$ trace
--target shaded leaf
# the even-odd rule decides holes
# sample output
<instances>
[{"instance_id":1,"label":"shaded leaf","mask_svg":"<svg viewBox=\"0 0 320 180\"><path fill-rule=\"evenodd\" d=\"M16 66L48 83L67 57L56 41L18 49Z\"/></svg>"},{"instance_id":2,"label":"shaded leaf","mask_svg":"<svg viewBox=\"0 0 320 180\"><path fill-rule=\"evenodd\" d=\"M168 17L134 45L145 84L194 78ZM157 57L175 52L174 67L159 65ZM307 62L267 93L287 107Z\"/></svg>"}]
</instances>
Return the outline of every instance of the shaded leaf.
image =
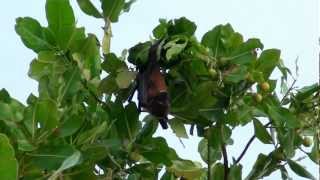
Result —
<instances>
[{"instance_id":1,"label":"shaded leaf","mask_svg":"<svg viewBox=\"0 0 320 180\"><path fill-rule=\"evenodd\" d=\"M262 142L266 144L272 144L273 141L272 138L266 129L259 120L255 119L253 121L254 125L254 129L256 137Z\"/></svg>"},{"instance_id":2,"label":"shaded leaf","mask_svg":"<svg viewBox=\"0 0 320 180\"><path fill-rule=\"evenodd\" d=\"M122 68L126 67L125 62L120 60L114 53L110 53L105 56L105 60L101 65L102 69L106 71L107 73L116 74L117 71Z\"/></svg>"},{"instance_id":3,"label":"shaded leaf","mask_svg":"<svg viewBox=\"0 0 320 180\"><path fill-rule=\"evenodd\" d=\"M211 165L211 170L210 170L211 172L212 180L218 179L222 179L220 180L224 179L224 165L220 163L218 163L214 164L212 167Z\"/></svg>"},{"instance_id":4,"label":"shaded leaf","mask_svg":"<svg viewBox=\"0 0 320 180\"><path fill-rule=\"evenodd\" d=\"M177 137L182 138L188 138L188 137L184 124L181 120L177 118L172 118L174 119L169 120L169 123L171 128Z\"/></svg>"},{"instance_id":5,"label":"shaded leaf","mask_svg":"<svg viewBox=\"0 0 320 180\"><path fill-rule=\"evenodd\" d=\"M112 22L117 22L119 18L120 14L120 13L123 9L125 5L125 0L101 0L104 17L109 19Z\"/></svg>"},{"instance_id":6,"label":"shaded leaf","mask_svg":"<svg viewBox=\"0 0 320 180\"><path fill-rule=\"evenodd\" d=\"M258 62L256 66L256 70L262 72L263 72L264 78L264 79L268 79L271 74L276 66L279 64L280 58L280 50L276 49L267 49L269 50L264 50L261 54L258 60Z\"/></svg>"},{"instance_id":7,"label":"shaded leaf","mask_svg":"<svg viewBox=\"0 0 320 180\"><path fill-rule=\"evenodd\" d=\"M0 134L0 179L9 180L14 180L18 179L18 163L15 157L14 150L10 143L9 139L8 138L5 134Z\"/></svg>"},{"instance_id":8,"label":"shaded leaf","mask_svg":"<svg viewBox=\"0 0 320 180\"><path fill-rule=\"evenodd\" d=\"M123 89L128 88L135 78L136 77L136 73L128 70L126 69L122 70L117 74L116 80L115 78L117 84L120 89Z\"/></svg>"},{"instance_id":9,"label":"shaded leaf","mask_svg":"<svg viewBox=\"0 0 320 180\"><path fill-rule=\"evenodd\" d=\"M297 163L289 159L288 162L290 168L298 175L302 177L308 178L314 180L316 180L316 178L303 167Z\"/></svg>"}]
</instances>

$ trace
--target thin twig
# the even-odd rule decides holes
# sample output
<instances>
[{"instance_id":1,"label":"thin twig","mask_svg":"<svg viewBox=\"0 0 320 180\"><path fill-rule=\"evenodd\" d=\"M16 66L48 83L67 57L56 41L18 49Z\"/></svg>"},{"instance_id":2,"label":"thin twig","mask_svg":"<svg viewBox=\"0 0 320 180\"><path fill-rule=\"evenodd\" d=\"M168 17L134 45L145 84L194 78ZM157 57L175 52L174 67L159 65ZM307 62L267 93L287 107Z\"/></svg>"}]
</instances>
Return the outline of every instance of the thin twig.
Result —
<instances>
[{"instance_id":1,"label":"thin twig","mask_svg":"<svg viewBox=\"0 0 320 180\"><path fill-rule=\"evenodd\" d=\"M251 144L254 140L256 136L254 134L249 140L246 145L244 149L240 155L237 159L235 163L236 164L240 162L240 161L243 157Z\"/></svg>"},{"instance_id":2,"label":"thin twig","mask_svg":"<svg viewBox=\"0 0 320 180\"><path fill-rule=\"evenodd\" d=\"M240 161L243 157L247 151L249 147L255 138L257 136L253 135L249 140L246 145L244 149L238 158L236 159L235 164L239 163ZM270 125L271 124L273 123L270 122L264 125L264 127L266 127Z\"/></svg>"},{"instance_id":3,"label":"thin twig","mask_svg":"<svg viewBox=\"0 0 320 180\"><path fill-rule=\"evenodd\" d=\"M295 84L297 80L295 78L294 80L290 87L287 91L285 95L283 97L280 102L280 104L283 104L283 102L285 99L289 94L292 90L294 85L295 85Z\"/></svg>"}]
</instances>

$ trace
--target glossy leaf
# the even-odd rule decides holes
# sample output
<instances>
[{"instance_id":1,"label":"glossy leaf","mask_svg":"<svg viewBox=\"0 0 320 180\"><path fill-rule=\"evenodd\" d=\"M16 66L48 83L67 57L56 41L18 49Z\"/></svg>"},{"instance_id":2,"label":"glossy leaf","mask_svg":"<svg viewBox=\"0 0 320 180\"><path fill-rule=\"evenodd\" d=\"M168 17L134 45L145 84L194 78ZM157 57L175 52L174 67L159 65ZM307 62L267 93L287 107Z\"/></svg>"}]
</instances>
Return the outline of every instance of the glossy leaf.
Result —
<instances>
[{"instance_id":1,"label":"glossy leaf","mask_svg":"<svg viewBox=\"0 0 320 180\"><path fill-rule=\"evenodd\" d=\"M39 23L39 22L32 18L28 17L23 17L25 18L17 18L16 21L15 29L17 33L20 37L25 46L31 49L36 52L40 52L40 51L53 49L54 45L50 44L50 43L44 35L43 29Z\"/></svg>"},{"instance_id":2,"label":"glossy leaf","mask_svg":"<svg viewBox=\"0 0 320 180\"><path fill-rule=\"evenodd\" d=\"M65 50L69 45L70 40L72 37L75 31L75 19L73 11L69 2L69 0L47 0L46 3L46 14L48 22L48 27L53 33L59 47L63 50Z\"/></svg>"},{"instance_id":3,"label":"glossy leaf","mask_svg":"<svg viewBox=\"0 0 320 180\"><path fill-rule=\"evenodd\" d=\"M90 0L77 0L77 2L82 11L88 15L91 16L98 18L102 18L102 15L101 14L96 8Z\"/></svg>"}]
</instances>

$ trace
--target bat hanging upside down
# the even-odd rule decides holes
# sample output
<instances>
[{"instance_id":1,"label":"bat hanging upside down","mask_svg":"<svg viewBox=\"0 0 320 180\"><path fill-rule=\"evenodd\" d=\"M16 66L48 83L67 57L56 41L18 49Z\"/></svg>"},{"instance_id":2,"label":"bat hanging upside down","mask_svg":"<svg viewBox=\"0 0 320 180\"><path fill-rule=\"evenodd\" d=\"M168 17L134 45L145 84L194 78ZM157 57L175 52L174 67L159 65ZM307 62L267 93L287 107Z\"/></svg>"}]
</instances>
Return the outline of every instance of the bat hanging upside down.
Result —
<instances>
[{"instance_id":1,"label":"bat hanging upside down","mask_svg":"<svg viewBox=\"0 0 320 180\"><path fill-rule=\"evenodd\" d=\"M163 129L167 129L168 127L167 123L168 121L169 105L170 107L169 97L166 84L158 62L160 55L162 41L158 41L158 42L151 46L149 52L147 64L140 68L139 67L139 72L137 76L137 84L136 89L138 92L138 99L139 103L138 107L140 111L146 111L158 118L161 125ZM131 99L132 97L128 98Z\"/></svg>"}]
</instances>

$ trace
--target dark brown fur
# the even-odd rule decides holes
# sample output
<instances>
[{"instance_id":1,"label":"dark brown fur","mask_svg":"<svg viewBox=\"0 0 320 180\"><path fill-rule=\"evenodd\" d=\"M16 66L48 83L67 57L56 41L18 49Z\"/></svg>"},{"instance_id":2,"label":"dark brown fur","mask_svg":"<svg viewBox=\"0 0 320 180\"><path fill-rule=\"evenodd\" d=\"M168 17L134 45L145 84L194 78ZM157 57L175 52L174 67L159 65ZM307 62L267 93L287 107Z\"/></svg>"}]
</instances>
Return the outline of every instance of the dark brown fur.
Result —
<instances>
[{"instance_id":1,"label":"dark brown fur","mask_svg":"<svg viewBox=\"0 0 320 180\"><path fill-rule=\"evenodd\" d=\"M148 61L147 64L139 69L139 73L137 79L137 85L139 105L139 109L143 108L142 109L157 117L163 129L167 129L168 127L167 123L168 119L167 117L169 112L169 97L166 84L158 62L158 57L157 53L160 41L152 46L149 51Z\"/></svg>"}]
</instances>

